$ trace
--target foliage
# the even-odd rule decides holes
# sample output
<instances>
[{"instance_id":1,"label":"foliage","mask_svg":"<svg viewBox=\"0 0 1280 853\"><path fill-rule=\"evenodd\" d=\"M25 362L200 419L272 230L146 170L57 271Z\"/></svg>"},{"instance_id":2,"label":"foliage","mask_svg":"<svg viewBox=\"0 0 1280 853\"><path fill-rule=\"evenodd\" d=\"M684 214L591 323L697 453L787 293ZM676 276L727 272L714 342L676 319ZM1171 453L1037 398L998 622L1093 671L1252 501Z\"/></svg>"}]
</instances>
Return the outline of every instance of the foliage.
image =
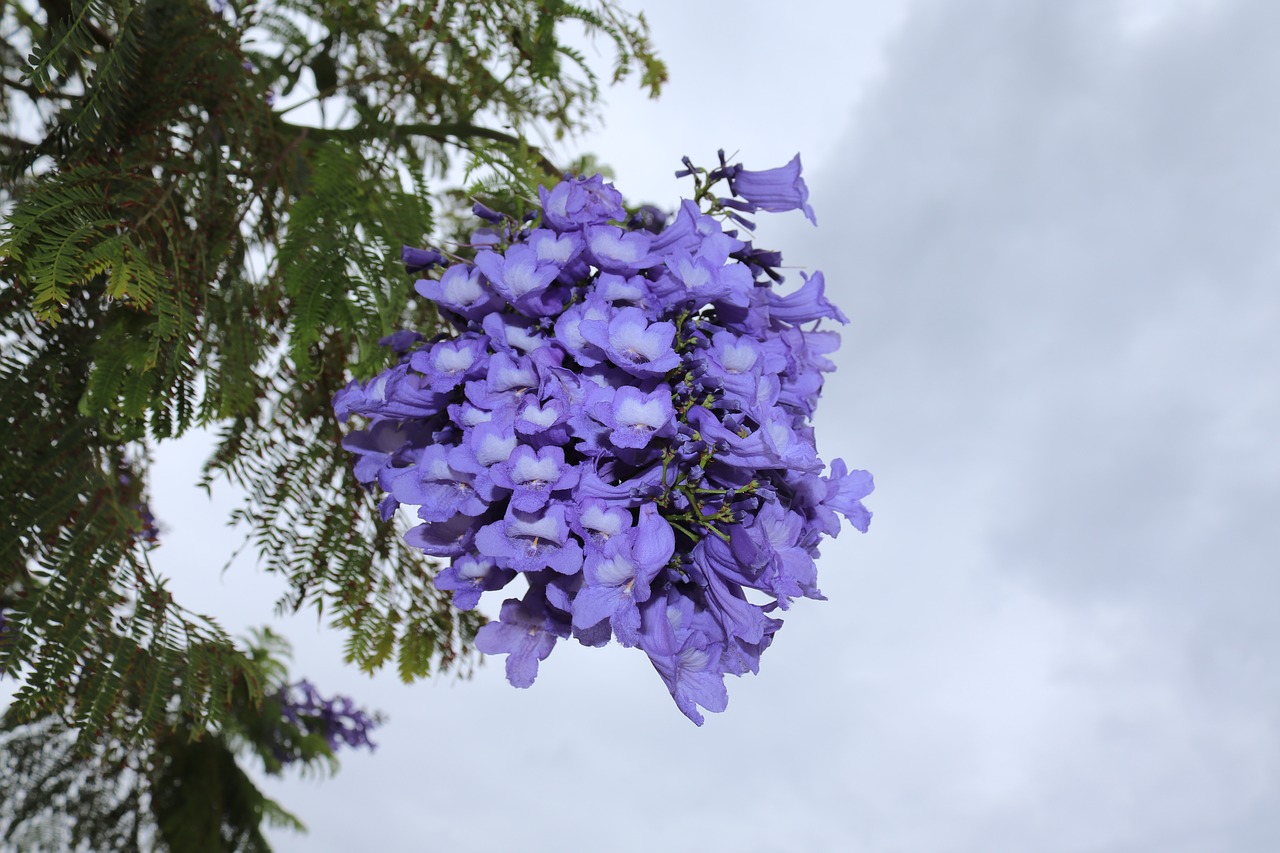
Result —
<instances>
[{"instance_id":1,"label":"foliage","mask_svg":"<svg viewBox=\"0 0 1280 853\"><path fill-rule=\"evenodd\" d=\"M519 197L553 166L527 139L569 135L591 118L601 84L580 53L564 40L567 26L606 38L614 49L613 81L633 73L655 95L666 73L649 46L645 22L607 1L515 0L205 2L201 0L42 0L3 3L1 134L5 223L0 239L0 407L8 426L0 479L0 603L7 621L0 648L0 671L21 681L10 720L43 720L81 745L146 743L159 756L175 735L221 731L237 702L260 703L269 680L256 660L211 621L179 606L147 560L153 542L146 497L150 448L199 426L217 430L219 445L207 465L205 485L230 480L249 495L237 516L268 569L288 576L293 592L284 607L313 606L349 632L348 657L369 670L392 660L409 679L466 661L480 618L457 612L429 581L434 568L379 519L374 500L351 475L329 400L345 383L348 363L364 379L387 365L376 340L403 326L431 330L439 323L429 306L406 301L399 246L447 236L448 172L455 163L476 168L475 179ZM210 748L198 761L226 761Z\"/></svg>"},{"instance_id":2,"label":"foliage","mask_svg":"<svg viewBox=\"0 0 1280 853\"><path fill-rule=\"evenodd\" d=\"M22 723L12 711L0 721L0 775L5 781L7 801L0 813L0 838L24 851L269 851L262 825L303 830L303 824L256 788L245 767L256 758L268 774L279 775L287 765L314 772L337 769L332 746L324 734L310 729L307 721L285 713L287 690L283 660L288 648L267 630L248 643L248 652L268 677L268 696L256 702L242 683L233 691L221 726L204 730L180 714L171 715L169 731L139 747L116 738L103 739L86 752L78 745L76 732L53 714Z\"/></svg>"}]
</instances>

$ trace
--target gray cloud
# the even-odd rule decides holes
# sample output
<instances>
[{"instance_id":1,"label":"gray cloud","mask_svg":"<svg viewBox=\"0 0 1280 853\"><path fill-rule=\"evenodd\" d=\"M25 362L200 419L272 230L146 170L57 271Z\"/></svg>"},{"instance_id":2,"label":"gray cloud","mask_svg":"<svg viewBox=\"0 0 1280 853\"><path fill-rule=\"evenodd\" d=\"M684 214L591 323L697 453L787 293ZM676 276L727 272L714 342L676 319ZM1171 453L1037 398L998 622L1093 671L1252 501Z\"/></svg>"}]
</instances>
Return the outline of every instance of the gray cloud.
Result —
<instances>
[{"instance_id":1,"label":"gray cloud","mask_svg":"<svg viewBox=\"0 0 1280 853\"><path fill-rule=\"evenodd\" d=\"M1269 610L1278 590L1280 459L1273 440L1280 417L1277 271L1280 116L1270 97L1280 83L1280 63L1270 45L1280 30L1280 10L1258 2L1192 6L1135 29L1115 2L921 4L889 55L889 75L857 116L843 164L832 164L814 184L825 232L808 240L814 253L836 228L845 254L826 263L855 321L844 365L858 425L849 447L887 482L928 494L880 494L876 555L884 553L885 514L934 507L934 516L914 515L915 535L933 538L932 560L957 544L954 524L927 530L945 504L968 523L958 541L980 555L976 582L992 596L1018 588L1075 633L1044 654L1056 706L1027 709L1018 722L1036 728L1014 758L1025 778L992 808L958 818L970 841L955 836L933 850L1270 850L1278 843L1275 719L1279 637ZM1028 697L1034 685L1014 677L989 706ZM908 566L897 551L886 558L927 585L945 568ZM1002 637L1012 645L1035 639L1021 632ZM992 672L973 658L969 675Z\"/></svg>"}]
</instances>

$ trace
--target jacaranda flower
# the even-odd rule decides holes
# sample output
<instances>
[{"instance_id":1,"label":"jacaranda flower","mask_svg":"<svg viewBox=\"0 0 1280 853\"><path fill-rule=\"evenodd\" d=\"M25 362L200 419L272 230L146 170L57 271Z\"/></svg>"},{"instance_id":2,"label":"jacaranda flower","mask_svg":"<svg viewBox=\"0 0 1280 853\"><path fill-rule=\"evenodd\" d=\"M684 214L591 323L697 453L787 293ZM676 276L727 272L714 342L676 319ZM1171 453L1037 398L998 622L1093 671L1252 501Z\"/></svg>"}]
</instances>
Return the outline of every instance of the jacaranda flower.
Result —
<instances>
[{"instance_id":1,"label":"jacaranda flower","mask_svg":"<svg viewBox=\"0 0 1280 853\"><path fill-rule=\"evenodd\" d=\"M808 204L809 191L801 175L802 168L799 153L787 165L773 169L760 171L751 171L736 167L731 168L728 175L731 192L746 203L729 201L730 206L747 211L783 212L800 209L810 221L816 224L814 212Z\"/></svg>"},{"instance_id":2,"label":"jacaranda flower","mask_svg":"<svg viewBox=\"0 0 1280 853\"><path fill-rule=\"evenodd\" d=\"M387 493L381 506L386 519L401 505L416 506L419 523L406 534L408 543L445 562L434 581L463 610L522 575L528 591L503 603L499 619L481 628L475 644L485 654L505 654L508 681L525 688L561 638L596 647L613 640L645 652L681 711L701 725L700 709L722 711L728 702L723 676L754 673L782 623L776 616L800 597L821 600L816 563L822 538L839 533L841 516L864 532L871 517L861 500L874 488L870 474L818 457L811 420L840 337L820 324L848 322L826 296L822 273L805 274L800 288L779 296L781 253L757 248L724 225L746 212L802 210L813 220L798 157L779 169L752 171L723 162L708 173L686 164L707 210L686 199L671 219L650 209L628 216L619 193L599 176L569 179L539 193L542 210L520 221L478 204L474 213L487 223L472 239L476 260L445 265L439 252L405 249L405 263L426 274L415 290L434 303L450 330L445 334L398 333L388 338L400 362L366 384L349 384L333 401L339 418L362 417L367 424L346 437L358 482ZM717 199L708 188L725 179L734 198Z\"/></svg>"},{"instance_id":3,"label":"jacaranda flower","mask_svg":"<svg viewBox=\"0 0 1280 853\"><path fill-rule=\"evenodd\" d=\"M335 751L340 747L368 747L372 752L377 746L369 739L369 733L378 725L378 721L356 705L351 698L338 694L326 700L309 681L304 680L281 689L279 698L283 719L307 734L318 734L323 737L330 751ZM286 764L300 757L294 752L279 751L277 756Z\"/></svg>"}]
</instances>

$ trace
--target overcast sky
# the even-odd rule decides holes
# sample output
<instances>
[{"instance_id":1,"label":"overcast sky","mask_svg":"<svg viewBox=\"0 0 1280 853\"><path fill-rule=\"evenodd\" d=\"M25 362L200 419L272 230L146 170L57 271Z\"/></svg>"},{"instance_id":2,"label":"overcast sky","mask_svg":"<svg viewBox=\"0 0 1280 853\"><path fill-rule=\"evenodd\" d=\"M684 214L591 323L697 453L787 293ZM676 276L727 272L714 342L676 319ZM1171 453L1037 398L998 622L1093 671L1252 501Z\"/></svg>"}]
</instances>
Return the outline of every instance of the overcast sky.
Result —
<instances>
[{"instance_id":1,"label":"overcast sky","mask_svg":"<svg viewBox=\"0 0 1280 853\"><path fill-rule=\"evenodd\" d=\"M673 80L659 102L614 90L603 129L578 143L614 166L625 195L673 206L684 187L670 176L684 153L706 164L722 146L756 169L802 154L820 228L790 214L762 230L792 265L825 271L830 294L853 320L819 411L819 450L876 474L871 533L848 531L824 548L819 580L830 601L798 603L755 677L729 680L730 707L698 730L679 714L642 653L561 644L528 691L507 687L499 659L470 680L401 686L391 672L371 681L340 665L340 637L300 618L289 623L299 673L389 713L376 755L347 754L335 780L270 782L267 789L311 826L310 836L274 835L279 851L938 851L942 853L1261 853L1280 850L1280 581L1280 382L1280 4L1264 0L1002 0L798 2L689 2L644 4ZM156 558L187 602L202 601L234 630L269 621L278 582L238 565L220 579L208 556L235 547L223 524L235 497L223 490L212 504L195 488L200 447L164 449L152 505L169 528Z\"/></svg>"}]
</instances>

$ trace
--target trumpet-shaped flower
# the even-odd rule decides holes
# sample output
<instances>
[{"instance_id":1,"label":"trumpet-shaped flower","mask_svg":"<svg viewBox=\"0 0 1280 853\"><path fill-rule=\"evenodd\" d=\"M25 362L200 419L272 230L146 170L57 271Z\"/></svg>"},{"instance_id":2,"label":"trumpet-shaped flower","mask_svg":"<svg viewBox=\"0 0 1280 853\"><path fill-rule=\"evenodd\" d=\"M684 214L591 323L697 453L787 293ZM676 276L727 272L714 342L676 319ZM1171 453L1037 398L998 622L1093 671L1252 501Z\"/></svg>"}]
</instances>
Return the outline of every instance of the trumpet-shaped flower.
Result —
<instances>
[{"instance_id":1,"label":"trumpet-shaped flower","mask_svg":"<svg viewBox=\"0 0 1280 853\"><path fill-rule=\"evenodd\" d=\"M802 210L807 218L816 225L816 217L808 203L809 191L801 175L802 168L799 153L784 166L768 170L750 171L739 167L732 171L728 179L732 193L746 201L739 209L749 211L784 212L792 210Z\"/></svg>"}]
</instances>

